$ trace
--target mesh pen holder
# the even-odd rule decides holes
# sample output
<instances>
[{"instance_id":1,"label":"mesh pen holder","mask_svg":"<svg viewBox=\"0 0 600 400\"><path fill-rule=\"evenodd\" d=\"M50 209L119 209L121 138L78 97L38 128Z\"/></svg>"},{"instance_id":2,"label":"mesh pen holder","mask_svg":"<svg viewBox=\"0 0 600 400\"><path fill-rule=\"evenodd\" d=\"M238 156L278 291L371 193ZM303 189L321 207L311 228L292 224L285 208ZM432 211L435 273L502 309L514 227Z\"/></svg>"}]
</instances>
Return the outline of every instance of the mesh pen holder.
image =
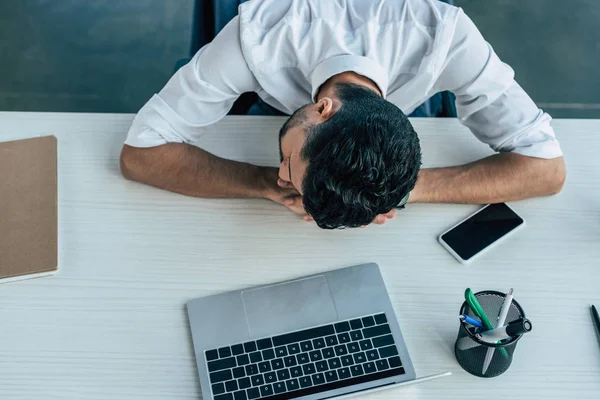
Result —
<instances>
[{"instance_id":1,"label":"mesh pen holder","mask_svg":"<svg viewBox=\"0 0 600 400\"><path fill-rule=\"evenodd\" d=\"M477 338L475 334L475 328L461 320L455 347L455 357L462 368L471 374L480 377L491 378L502 374L508 369L512 362L514 350L521 335L494 343L489 343ZM490 321L494 326L505 298L503 293L495 291L484 291L474 294ZM521 318L525 318L525 313L519 304L513 299L506 318L506 324ZM479 318L465 301L460 308L460 314L467 315L474 318Z\"/></svg>"}]
</instances>

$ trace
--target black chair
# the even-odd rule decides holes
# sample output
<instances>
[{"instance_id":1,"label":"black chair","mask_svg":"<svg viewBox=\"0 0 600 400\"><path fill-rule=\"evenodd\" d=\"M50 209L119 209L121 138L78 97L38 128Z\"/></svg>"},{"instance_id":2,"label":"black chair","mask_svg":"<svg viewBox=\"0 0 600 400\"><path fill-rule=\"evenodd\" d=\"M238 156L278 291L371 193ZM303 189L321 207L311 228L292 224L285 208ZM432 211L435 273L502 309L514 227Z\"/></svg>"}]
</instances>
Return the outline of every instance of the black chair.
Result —
<instances>
[{"instance_id":1,"label":"black chair","mask_svg":"<svg viewBox=\"0 0 600 400\"><path fill-rule=\"evenodd\" d=\"M189 58L178 60L175 66L175 71L187 63L200 48L211 41L228 22L237 15L239 5L248 0L195 0L192 29L192 34ZM442 92L436 94L413 112L410 116L415 117L456 117L456 111L454 103L454 95L449 92ZM232 115L245 115L253 104L259 100L257 93L243 93L234 104L228 114ZM455 0L439 0L452 5Z\"/></svg>"}]
</instances>

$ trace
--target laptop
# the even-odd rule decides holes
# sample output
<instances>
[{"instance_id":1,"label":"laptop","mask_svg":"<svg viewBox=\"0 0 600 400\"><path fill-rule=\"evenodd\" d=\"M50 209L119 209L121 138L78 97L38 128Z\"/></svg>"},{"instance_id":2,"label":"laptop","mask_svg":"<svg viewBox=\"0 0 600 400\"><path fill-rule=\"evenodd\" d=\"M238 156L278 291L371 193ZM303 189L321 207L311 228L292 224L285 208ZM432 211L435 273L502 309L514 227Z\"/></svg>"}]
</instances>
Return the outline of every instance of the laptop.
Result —
<instances>
[{"instance_id":1,"label":"laptop","mask_svg":"<svg viewBox=\"0 0 600 400\"><path fill-rule=\"evenodd\" d=\"M274 284L219 294L189 301L187 308L203 399L225 400L284 399L311 399L342 398L354 395L436 378L450 373L416 379L416 375L378 265L371 263L341 269Z\"/></svg>"}]
</instances>

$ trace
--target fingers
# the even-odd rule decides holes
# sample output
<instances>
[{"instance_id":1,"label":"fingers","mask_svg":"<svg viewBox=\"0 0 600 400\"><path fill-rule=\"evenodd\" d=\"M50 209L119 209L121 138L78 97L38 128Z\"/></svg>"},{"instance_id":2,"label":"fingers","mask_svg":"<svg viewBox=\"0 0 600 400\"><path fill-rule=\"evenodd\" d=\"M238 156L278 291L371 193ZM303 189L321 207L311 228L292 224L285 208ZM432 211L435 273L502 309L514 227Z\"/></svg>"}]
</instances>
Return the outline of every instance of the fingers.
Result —
<instances>
[{"instance_id":1,"label":"fingers","mask_svg":"<svg viewBox=\"0 0 600 400\"><path fill-rule=\"evenodd\" d=\"M277 181L278 186L282 188L286 188L290 189L294 188L293 184L291 182L285 181L279 178Z\"/></svg>"},{"instance_id":2,"label":"fingers","mask_svg":"<svg viewBox=\"0 0 600 400\"><path fill-rule=\"evenodd\" d=\"M376 217L373 222L374 224L381 225L385 224L389 219L391 219L395 218L396 214L396 210L392 209L391 211L385 214L381 214Z\"/></svg>"},{"instance_id":3,"label":"fingers","mask_svg":"<svg viewBox=\"0 0 600 400\"><path fill-rule=\"evenodd\" d=\"M289 197L284 200L284 205L286 205L288 207L296 207L303 208L302 197L300 196L291 196L293 197Z\"/></svg>"}]
</instances>

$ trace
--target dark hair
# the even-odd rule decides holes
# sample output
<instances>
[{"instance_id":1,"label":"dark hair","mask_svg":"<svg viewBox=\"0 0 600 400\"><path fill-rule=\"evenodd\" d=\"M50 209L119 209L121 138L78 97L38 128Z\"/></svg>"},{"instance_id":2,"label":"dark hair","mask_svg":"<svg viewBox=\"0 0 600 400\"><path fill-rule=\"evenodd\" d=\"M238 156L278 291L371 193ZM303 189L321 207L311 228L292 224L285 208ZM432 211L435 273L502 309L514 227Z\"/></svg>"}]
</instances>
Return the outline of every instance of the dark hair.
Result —
<instances>
[{"instance_id":1,"label":"dark hair","mask_svg":"<svg viewBox=\"0 0 600 400\"><path fill-rule=\"evenodd\" d=\"M309 163L302 183L304 207L320 228L329 229L363 226L371 223L377 215L389 212L414 188L421 163L421 151L418 137L406 115L397 107L372 91L355 84L338 84L335 88L342 103L341 107L329 120L309 128L301 156Z\"/></svg>"}]
</instances>

